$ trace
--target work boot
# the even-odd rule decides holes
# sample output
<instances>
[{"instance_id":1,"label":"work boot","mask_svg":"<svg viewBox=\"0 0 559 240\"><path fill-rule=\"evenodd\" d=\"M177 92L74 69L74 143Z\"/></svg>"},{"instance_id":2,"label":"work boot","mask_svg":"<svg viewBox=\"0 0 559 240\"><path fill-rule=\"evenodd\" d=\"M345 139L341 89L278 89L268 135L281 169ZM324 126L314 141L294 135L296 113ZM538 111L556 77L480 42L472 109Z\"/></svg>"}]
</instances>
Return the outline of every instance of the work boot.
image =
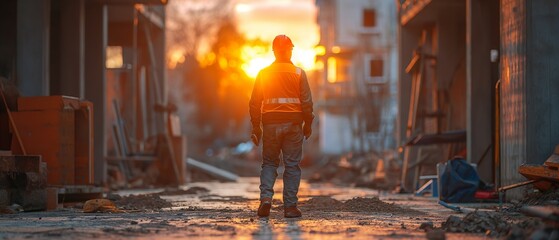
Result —
<instances>
[{"instance_id":1,"label":"work boot","mask_svg":"<svg viewBox=\"0 0 559 240\"><path fill-rule=\"evenodd\" d=\"M257 213L258 216L261 217L267 217L270 215L270 211L272 202L272 199L270 198L262 198Z\"/></svg>"},{"instance_id":2,"label":"work boot","mask_svg":"<svg viewBox=\"0 0 559 240\"><path fill-rule=\"evenodd\" d=\"M297 218L302 216L302 214L300 210L295 206L290 206L292 207L285 207L284 212L284 217L289 218Z\"/></svg>"}]
</instances>

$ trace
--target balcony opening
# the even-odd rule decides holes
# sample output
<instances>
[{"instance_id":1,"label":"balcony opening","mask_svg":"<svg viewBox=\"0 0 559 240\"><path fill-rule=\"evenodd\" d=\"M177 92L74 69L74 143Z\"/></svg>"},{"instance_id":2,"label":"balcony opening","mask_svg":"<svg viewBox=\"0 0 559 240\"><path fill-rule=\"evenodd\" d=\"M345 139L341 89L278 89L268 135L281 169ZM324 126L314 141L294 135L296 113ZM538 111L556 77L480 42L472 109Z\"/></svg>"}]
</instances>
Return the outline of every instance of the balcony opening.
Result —
<instances>
[{"instance_id":1,"label":"balcony opening","mask_svg":"<svg viewBox=\"0 0 559 240\"><path fill-rule=\"evenodd\" d=\"M376 11L373 9L364 9L363 12L363 26L367 28L372 28L377 26L377 20Z\"/></svg>"}]
</instances>

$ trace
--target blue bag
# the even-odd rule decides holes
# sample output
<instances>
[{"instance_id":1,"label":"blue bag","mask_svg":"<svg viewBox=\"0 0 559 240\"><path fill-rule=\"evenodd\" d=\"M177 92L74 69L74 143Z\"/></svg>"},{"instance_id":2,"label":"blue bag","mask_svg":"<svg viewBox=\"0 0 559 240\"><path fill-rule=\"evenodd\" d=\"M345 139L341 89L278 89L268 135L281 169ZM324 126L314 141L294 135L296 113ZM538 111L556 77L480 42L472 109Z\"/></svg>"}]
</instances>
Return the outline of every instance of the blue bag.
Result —
<instances>
[{"instance_id":1,"label":"blue bag","mask_svg":"<svg viewBox=\"0 0 559 240\"><path fill-rule=\"evenodd\" d=\"M462 158L455 158L449 161L448 161L441 175L440 183L441 193L440 200L450 203L469 202L473 202L475 193L478 189L480 182L480 178L475 168Z\"/></svg>"}]
</instances>

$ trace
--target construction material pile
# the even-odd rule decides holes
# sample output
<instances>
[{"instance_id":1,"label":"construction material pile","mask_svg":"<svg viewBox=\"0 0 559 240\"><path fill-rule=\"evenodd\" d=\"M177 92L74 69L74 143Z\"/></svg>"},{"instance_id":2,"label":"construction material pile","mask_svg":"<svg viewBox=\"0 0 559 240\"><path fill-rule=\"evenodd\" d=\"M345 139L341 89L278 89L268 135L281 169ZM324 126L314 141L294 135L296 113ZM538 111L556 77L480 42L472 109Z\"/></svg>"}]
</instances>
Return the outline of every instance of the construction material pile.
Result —
<instances>
[{"instance_id":1,"label":"construction material pile","mask_svg":"<svg viewBox=\"0 0 559 240\"><path fill-rule=\"evenodd\" d=\"M442 228L447 232L470 233L483 233L490 237L501 237L508 236L508 239L526 239L535 229L539 228L543 225L541 221L532 218L514 219L504 214L495 212L486 212L476 211L468 214L463 218L456 216L451 216L442 224Z\"/></svg>"},{"instance_id":2,"label":"construction material pile","mask_svg":"<svg viewBox=\"0 0 559 240\"><path fill-rule=\"evenodd\" d=\"M342 156L327 156L317 163L311 171L309 182L328 182L340 185L346 185L358 187L365 187L379 189L393 189L398 182L400 174L400 167L395 158L390 154L386 154L384 158L372 153L359 155L355 154L349 154Z\"/></svg>"},{"instance_id":3,"label":"construction material pile","mask_svg":"<svg viewBox=\"0 0 559 240\"><path fill-rule=\"evenodd\" d=\"M301 210L312 211L339 212L360 212L383 213L392 213L396 214L400 213L404 214L422 214L422 212L410 209L404 208L394 204L385 202L376 197L370 198L359 197L353 198L343 202L332 198L328 196L318 196L302 202L300 204Z\"/></svg>"},{"instance_id":4,"label":"construction material pile","mask_svg":"<svg viewBox=\"0 0 559 240\"><path fill-rule=\"evenodd\" d=\"M117 195L114 195L113 198L116 205L119 209L128 210L140 210L144 211L149 210L155 211L157 210L161 210L165 208L169 208L173 205L171 203L163 199L157 194L146 194L142 195L130 195L125 197L121 197Z\"/></svg>"}]
</instances>

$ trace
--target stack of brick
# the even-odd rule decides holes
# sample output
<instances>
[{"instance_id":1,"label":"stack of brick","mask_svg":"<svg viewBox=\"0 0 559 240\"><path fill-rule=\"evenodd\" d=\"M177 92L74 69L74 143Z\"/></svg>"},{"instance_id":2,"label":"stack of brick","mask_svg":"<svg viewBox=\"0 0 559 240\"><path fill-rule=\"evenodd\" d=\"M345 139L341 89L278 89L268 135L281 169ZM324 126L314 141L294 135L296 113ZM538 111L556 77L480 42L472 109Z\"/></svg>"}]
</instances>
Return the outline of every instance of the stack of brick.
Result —
<instances>
[{"instance_id":1,"label":"stack of brick","mask_svg":"<svg viewBox=\"0 0 559 240\"><path fill-rule=\"evenodd\" d=\"M46 210L47 206L47 168L46 163L42 162L40 156L0 156L0 206L8 206L14 204L18 204L26 211Z\"/></svg>"},{"instance_id":2,"label":"stack of brick","mask_svg":"<svg viewBox=\"0 0 559 240\"><path fill-rule=\"evenodd\" d=\"M18 112L13 112L13 117L18 129L24 146L28 154L41 156L43 161L47 163L48 167L47 183L52 187L62 187L93 184L93 134L92 115L93 107L91 102L81 101L76 98L64 96L41 96L39 97L18 97ZM13 154L23 154L17 139L13 136L11 146Z\"/></svg>"}]
</instances>

